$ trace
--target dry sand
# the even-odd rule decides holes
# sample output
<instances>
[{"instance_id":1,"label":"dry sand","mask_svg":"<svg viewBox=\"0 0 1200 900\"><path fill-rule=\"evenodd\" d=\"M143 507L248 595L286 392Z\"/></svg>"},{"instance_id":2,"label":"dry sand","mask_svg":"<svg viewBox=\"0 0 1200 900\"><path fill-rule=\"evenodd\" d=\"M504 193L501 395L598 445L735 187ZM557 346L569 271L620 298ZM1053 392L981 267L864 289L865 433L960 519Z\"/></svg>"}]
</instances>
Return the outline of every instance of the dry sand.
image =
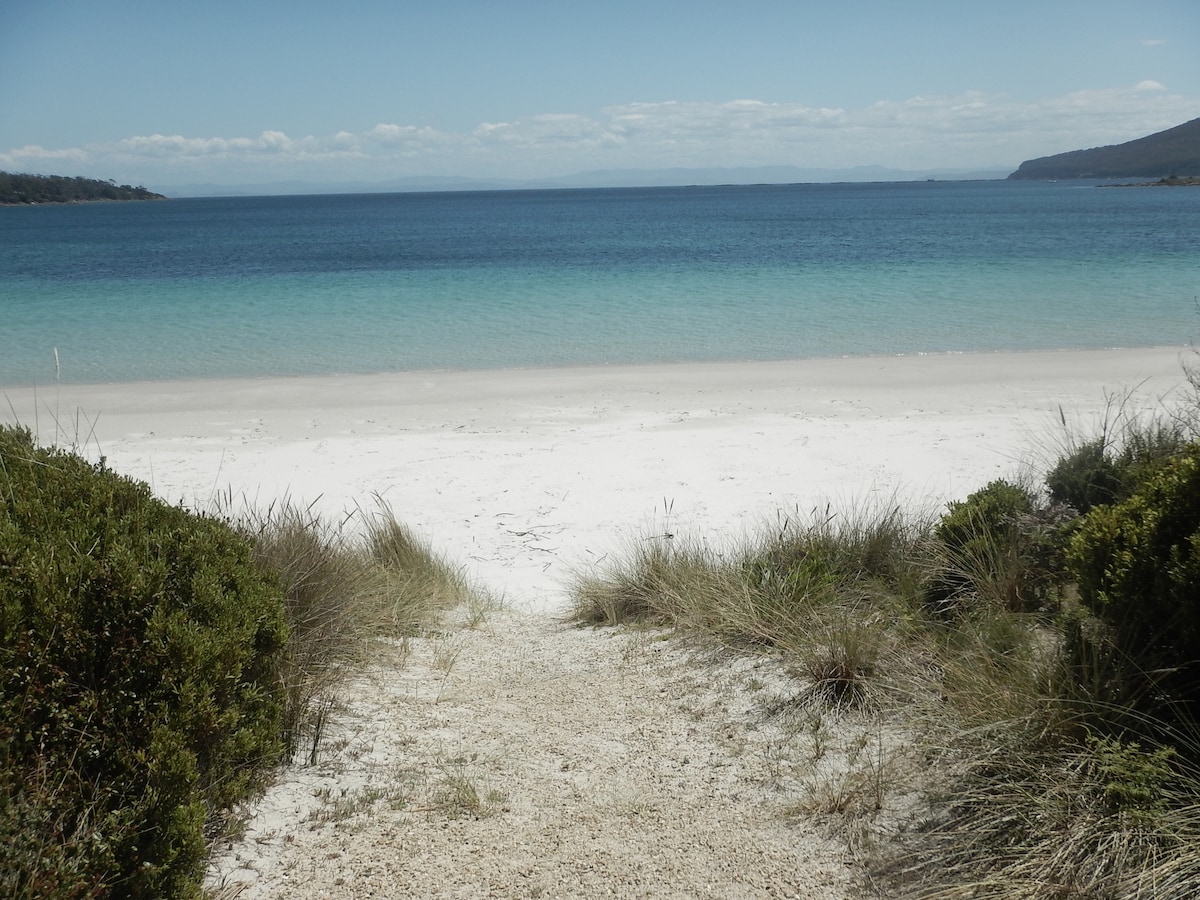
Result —
<instances>
[{"instance_id":1,"label":"dry sand","mask_svg":"<svg viewBox=\"0 0 1200 900\"><path fill-rule=\"evenodd\" d=\"M857 738L817 721L806 738L764 712L788 688L776 660L696 659L676 644L646 635L573 629L556 620L569 576L651 533L689 531L713 542L735 539L776 517L819 506L901 501L937 507L1039 459L1030 452L1062 432L1060 416L1085 433L1103 416L1107 400L1135 389L1132 406L1155 407L1180 385L1185 349L1161 349L491 372L440 372L306 379L52 387L6 391L10 415L36 430L43 441L75 442L170 500L202 507L229 491L263 505L283 495L336 514L379 495L411 526L508 604L476 629L455 625L414 642L404 666L398 650L347 689L317 764L289 769L263 800L242 841L220 851L211 878L248 897L851 897L855 867L814 817L795 814L857 765L845 749Z\"/></svg>"},{"instance_id":2,"label":"dry sand","mask_svg":"<svg viewBox=\"0 0 1200 900\"><path fill-rule=\"evenodd\" d=\"M428 372L390 375L49 387L5 391L8 411L47 441L78 442L118 471L147 482L164 498L206 508L214 496L230 489L263 505L282 495L337 513L380 494L402 519L520 608L554 609L571 568L599 558L669 517L671 527L719 538L752 529L777 511L900 496L941 504L1018 469L1035 443L1060 430L1059 409L1081 430L1091 426L1108 395L1138 387L1138 402L1151 406L1182 381L1180 362L1190 351L1170 349L841 359L785 362L478 372Z\"/></svg>"}]
</instances>

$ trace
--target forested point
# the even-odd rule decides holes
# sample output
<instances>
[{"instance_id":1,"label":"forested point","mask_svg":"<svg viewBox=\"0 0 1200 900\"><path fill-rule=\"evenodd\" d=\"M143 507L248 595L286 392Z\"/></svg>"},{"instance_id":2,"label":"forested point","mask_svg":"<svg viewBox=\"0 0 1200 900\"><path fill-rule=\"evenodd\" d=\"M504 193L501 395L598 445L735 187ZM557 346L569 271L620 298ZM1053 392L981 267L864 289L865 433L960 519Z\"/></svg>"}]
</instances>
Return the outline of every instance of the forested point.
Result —
<instances>
[{"instance_id":1,"label":"forested point","mask_svg":"<svg viewBox=\"0 0 1200 900\"><path fill-rule=\"evenodd\" d=\"M1175 127L1144 137L1116 145L1067 152L1026 161L1008 178L1037 180L1126 178L1135 177L1163 179L1154 185L1173 186L1191 183L1200 173L1200 117Z\"/></svg>"},{"instance_id":2,"label":"forested point","mask_svg":"<svg viewBox=\"0 0 1200 900\"><path fill-rule=\"evenodd\" d=\"M142 186L118 185L111 180L107 181L76 176L36 175L0 172L0 205L21 205L51 203L73 203L103 201L157 200L168 199L163 195L152 192Z\"/></svg>"}]
</instances>

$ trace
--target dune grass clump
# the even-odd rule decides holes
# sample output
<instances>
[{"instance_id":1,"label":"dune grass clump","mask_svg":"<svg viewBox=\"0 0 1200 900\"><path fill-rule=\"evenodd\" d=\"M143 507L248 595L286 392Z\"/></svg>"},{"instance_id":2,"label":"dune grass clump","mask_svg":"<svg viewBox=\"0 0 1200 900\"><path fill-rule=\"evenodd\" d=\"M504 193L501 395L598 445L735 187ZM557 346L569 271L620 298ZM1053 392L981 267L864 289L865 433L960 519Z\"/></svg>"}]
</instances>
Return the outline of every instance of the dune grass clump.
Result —
<instances>
[{"instance_id":1,"label":"dune grass clump","mask_svg":"<svg viewBox=\"0 0 1200 900\"><path fill-rule=\"evenodd\" d=\"M808 521L789 517L757 539L726 553L680 536L650 538L635 546L629 560L612 565L606 572L579 577L574 587L572 612L575 620L595 624L645 623L664 624L710 635L731 646L774 649L786 653L810 675L812 696L837 706L860 704L869 694L867 686L878 670L878 658L894 648L893 636L912 612L896 600L912 593L924 577L919 551L922 528L911 524L894 508L840 518L828 508L815 511Z\"/></svg>"},{"instance_id":2,"label":"dune grass clump","mask_svg":"<svg viewBox=\"0 0 1200 900\"><path fill-rule=\"evenodd\" d=\"M372 629L373 611L383 584L382 577L353 544L342 526L322 519L311 510L283 500L262 511L247 511L234 520L239 531L249 539L256 564L278 580L290 635L279 674L285 701L284 734L289 752L294 752L311 713L320 713L323 699L341 683L347 672L366 661Z\"/></svg>"},{"instance_id":3,"label":"dune grass clump","mask_svg":"<svg viewBox=\"0 0 1200 900\"><path fill-rule=\"evenodd\" d=\"M921 898L1127 898L1194 898L1200 877L1200 773L1173 747L1148 747L1135 740L1089 735L1067 741L1056 730L1032 731L1011 723L986 730L986 739L961 730L943 762L952 787L913 834L901 836L909 842L909 852L880 869L887 896Z\"/></svg>"},{"instance_id":4,"label":"dune grass clump","mask_svg":"<svg viewBox=\"0 0 1200 900\"><path fill-rule=\"evenodd\" d=\"M498 601L480 586L472 584L461 569L449 563L408 527L397 521L389 507L380 500L375 509L363 512L365 552L373 567L383 578L382 590L372 618L375 630L389 637L409 636L416 627L438 617L450 609L465 607L468 614L468 624L477 625L489 611L498 605Z\"/></svg>"},{"instance_id":5,"label":"dune grass clump","mask_svg":"<svg viewBox=\"0 0 1200 900\"><path fill-rule=\"evenodd\" d=\"M285 700L285 735L289 751L294 752L306 735L309 758L315 758L326 713L344 679L379 657L379 638L404 639L454 607L487 608L483 592L469 584L462 571L446 562L402 524L381 501L372 508L358 508L335 521L285 499L260 510L250 508L234 513L232 498L226 496L220 505L223 512L250 541L256 564L279 579L290 636L280 671Z\"/></svg>"},{"instance_id":6,"label":"dune grass clump","mask_svg":"<svg viewBox=\"0 0 1200 900\"><path fill-rule=\"evenodd\" d=\"M698 610L736 590L736 585L725 574L721 560L702 545L672 535L647 538L632 547L622 560L615 563L602 574L589 574L579 577L573 586L571 614L574 619L591 624L613 625L634 622L662 624L672 621L687 610Z\"/></svg>"},{"instance_id":7,"label":"dune grass clump","mask_svg":"<svg viewBox=\"0 0 1200 900\"><path fill-rule=\"evenodd\" d=\"M808 678L807 697L833 707L859 707L874 702L892 676L909 667L894 656L911 635L910 627L914 611L908 600L928 576L923 556L927 526L921 521L909 521L897 506L860 509L843 517L828 507L813 511L808 521L788 518L751 553L741 568L763 601L757 606L763 623L779 623L781 633L775 643Z\"/></svg>"}]
</instances>

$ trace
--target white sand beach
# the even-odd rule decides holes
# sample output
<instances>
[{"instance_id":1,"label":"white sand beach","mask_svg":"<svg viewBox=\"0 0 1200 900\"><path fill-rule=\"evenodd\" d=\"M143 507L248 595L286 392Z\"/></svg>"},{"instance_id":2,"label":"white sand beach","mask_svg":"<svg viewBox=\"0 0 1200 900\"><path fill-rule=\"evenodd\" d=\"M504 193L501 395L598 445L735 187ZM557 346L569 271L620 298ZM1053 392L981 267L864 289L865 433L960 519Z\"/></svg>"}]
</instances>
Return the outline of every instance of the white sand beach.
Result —
<instances>
[{"instance_id":1,"label":"white sand beach","mask_svg":"<svg viewBox=\"0 0 1200 900\"><path fill-rule=\"evenodd\" d=\"M785 362L413 373L367 376L10 388L0 409L35 430L43 442L78 443L125 475L146 481L161 497L206 509L214 495L231 491L264 506L281 495L335 514L380 495L403 521L519 608L550 609L559 605L561 578L660 524L717 538L754 528L777 513L898 496L939 505L1020 469L1034 447L1061 429L1060 412L1083 431L1102 413L1107 399L1133 389L1139 405L1152 406L1181 383L1185 348L832 359Z\"/></svg>"},{"instance_id":2,"label":"white sand beach","mask_svg":"<svg viewBox=\"0 0 1200 900\"><path fill-rule=\"evenodd\" d=\"M510 605L476 628L453 618L439 632L413 642L404 661L389 656L345 686L316 763L290 766L251 812L241 839L218 846L208 884L226 898L456 897L851 897L860 874L850 853L804 810L823 804L821 791L842 790L864 745L881 760L903 751L904 738L875 723L868 732L820 722L819 749L763 712L790 691L780 659L727 656L697 660L686 647L647 631L573 628L559 619L570 574L652 533L691 532L711 542L737 538L779 515L879 501L923 504L932 511L997 477L1017 474L1063 431L1062 418L1085 435L1121 397L1133 408L1159 408L1183 382L1184 348L490 372L440 372L308 379L51 387L6 391L8 415L36 430L42 442L78 443L121 473L146 481L164 498L206 508L215 495L231 491L263 506L284 495L335 514L380 497L408 524ZM905 798L888 795L879 815L902 815Z\"/></svg>"}]
</instances>

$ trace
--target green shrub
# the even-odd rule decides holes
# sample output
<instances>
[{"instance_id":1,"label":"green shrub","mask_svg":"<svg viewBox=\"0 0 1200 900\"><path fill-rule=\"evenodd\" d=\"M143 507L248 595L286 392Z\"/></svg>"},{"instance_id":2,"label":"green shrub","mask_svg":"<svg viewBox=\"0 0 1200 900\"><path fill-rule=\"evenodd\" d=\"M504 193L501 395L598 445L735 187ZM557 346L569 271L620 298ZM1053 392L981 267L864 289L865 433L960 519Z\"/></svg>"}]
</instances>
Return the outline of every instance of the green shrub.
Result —
<instances>
[{"instance_id":1,"label":"green shrub","mask_svg":"<svg viewBox=\"0 0 1200 900\"><path fill-rule=\"evenodd\" d=\"M1105 624L1126 677L1143 678L1138 695L1196 707L1200 698L1200 444L1193 444L1149 479L1138 492L1123 504L1093 509L1071 542L1067 561L1078 583L1080 599Z\"/></svg>"},{"instance_id":2,"label":"green shrub","mask_svg":"<svg viewBox=\"0 0 1200 900\"><path fill-rule=\"evenodd\" d=\"M1058 577L1064 518L1060 507L1039 507L1027 489L1000 478L958 502L952 502L933 532L942 552L942 564L925 590L926 601L941 612L958 611L976 604L964 603L969 599L1015 612L1030 612L1041 608L1051 596Z\"/></svg>"},{"instance_id":3,"label":"green shrub","mask_svg":"<svg viewBox=\"0 0 1200 900\"><path fill-rule=\"evenodd\" d=\"M1176 422L1151 419L1146 421L1127 421L1117 438L1105 434L1075 446L1058 459L1046 476L1046 485L1053 501L1067 505L1084 515L1096 506L1108 505L1128 499L1165 463L1180 453L1188 444L1183 427Z\"/></svg>"},{"instance_id":4,"label":"green shrub","mask_svg":"<svg viewBox=\"0 0 1200 900\"><path fill-rule=\"evenodd\" d=\"M936 526L935 533L938 539L951 550L964 551L980 543L1006 540L1010 536L1019 517L1029 514L1033 508L1032 499L1024 488L1002 479L997 479L971 494L963 501L949 503L947 512Z\"/></svg>"},{"instance_id":5,"label":"green shrub","mask_svg":"<svg viewBox=\"0 0 1200 900\"><path fill-rule=\"evenodd\" d=\"M1166 790L1170 787L1174 773L1171 764L1178 751L1173 747L1163 747L1147 752L1136 742L1124 743L1116 739L1092 736L1088 740L1094 772L1093 776L1100 785L1106 805L1113 812L1126 813L1135 817L1148 817L1164 812L1168 807Z\"/></svg>"},{"instance_id":6,"label":"green shrub","mask_svg":"<svg viewBox=\"0 0 1200 900\"><path fill-rule=\"evenodd\" d=\"M7 897L175 897L195 895L205 852L204 827L209 818L247 793L263 765L279 758L281 719L277 668L287 635L278 585L254 566L247 543L222 522L158 502L146 487L66 452L37 448L27 430L0 426L0 894Z\"/></svg>"},{"instance_id":7,"label":"green shrub","mask_svg":"<svg viewBox=\"0 0 1200 900\"><path fill-rule=\"evenodd\" d=\"M1080 445L1060 458L1046 476L1046 484L1052 500L1069 505L1083 515L1096 505L1106 505L1116 501L1121 491L1121 480L1117 466L1107 451L1106 442L1101 438L1095 438Z\"/></svg>"}]
</instances>

